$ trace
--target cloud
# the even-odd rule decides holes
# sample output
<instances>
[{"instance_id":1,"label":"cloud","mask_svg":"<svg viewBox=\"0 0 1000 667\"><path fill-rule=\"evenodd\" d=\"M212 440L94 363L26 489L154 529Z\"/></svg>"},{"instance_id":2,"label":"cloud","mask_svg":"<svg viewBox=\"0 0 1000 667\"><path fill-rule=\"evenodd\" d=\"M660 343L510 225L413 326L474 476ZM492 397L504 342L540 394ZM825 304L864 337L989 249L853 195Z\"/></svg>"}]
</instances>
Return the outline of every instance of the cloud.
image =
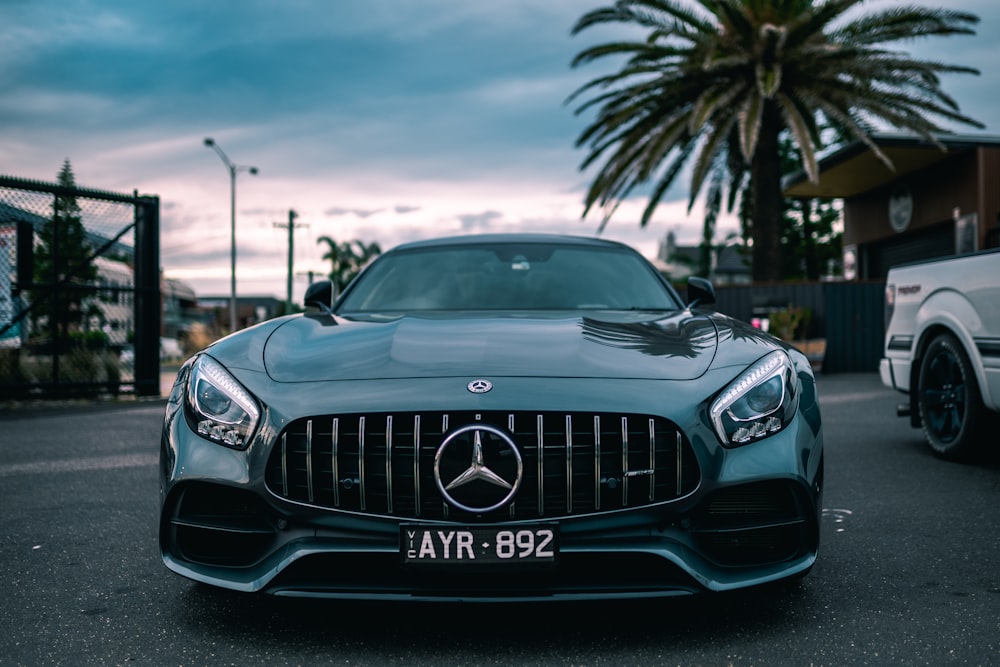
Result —
<instances>
[{"instance_id":1,"label":"cloud","mask_svg":"<svg viewBox=\"0 0 1000 667\"><path fill-rule=\"evenodd\" d=\"M461 224L462 231L480 231L490 227L493 222L503 218L503 213L493 210L489 210L480 213L470 214L458 214L457 216Z\"/></svg>"},{"instance_id":2,"label":"cloud","mask_svg":"<svg viewBox=\"0 0 1000 667\"><path fill-rule=\"evenodd\" d=\"M211 135L236 164L257 166L257 177L241 172L236 182L239 292L284 294L288 232L272 227L294 209L305 226L294 233L295 270L322 268L320 236L379 243L386 249L403 242L442 235L502 231L528 231L594 235L599 211L581 221L583 194L594 172L577 171L587 152L573 145L591 116L577 116L564 100L582 83L609 72L604 62L573 69L570 62L583 47L622 33L612 25L570 38L569 29L586 10L611 4L611 0L506 0L496 3L461 0L249 0L245 2L90 0L0 2L0 90L0 173L51 182L68 156L80 186L125 193L135 191L160 196L162 264L166 274L184 278L203 293L228 293L230 233L230 180L226 166L202 142ZM944 75L945 86L965 112L987 124L987 132L1000 133L1000 69L990 67L1000 31L1000 6L993 0L969 0L962 6L982 16L977 37L929 38L907 50L920 58L980 67L982 77ZM621 206L603 235L652 254L667 231L676 231L679 244L698 243L703 204L687 212L687 176L682 174L647 228L639 228L644 190ZM717 238L737 224L724 216ZM872 7L891 6L888 0L877 0Z\"/></svg>"},{"instance_id":3,"label":"cloud","mask_svg":"<svg viewBox=\"0 0 1000 667\"><path fill-rule=\"evenodd\" d=\"M367 218L380 212L385 209L380 208L366 209L362 209L358 208L354 209L335 207L325 209L324 215L331 217L335 217L347 215L353 215L362 219Z\"/></svg>"}]
</instances>

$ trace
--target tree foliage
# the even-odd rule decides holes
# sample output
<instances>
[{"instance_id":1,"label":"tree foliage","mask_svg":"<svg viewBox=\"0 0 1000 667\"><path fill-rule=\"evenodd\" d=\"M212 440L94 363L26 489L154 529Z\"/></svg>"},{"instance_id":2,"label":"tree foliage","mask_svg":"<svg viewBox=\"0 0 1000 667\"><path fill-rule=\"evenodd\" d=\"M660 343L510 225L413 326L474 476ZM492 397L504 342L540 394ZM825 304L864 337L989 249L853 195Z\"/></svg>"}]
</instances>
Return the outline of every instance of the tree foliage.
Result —
<instances>
[{"instance_id":1,"label":"tree foliage","mask_svg":"<svg viewBox=\"0 0 1000 667\"><path fill-rule=\"evenodd\" d=\"M367 244L360 240L356 240L339 243L329 236L323 236L317 239L317 244L326 243L328 248L322 259L331 261L331 270L327 277L333 282L336 292L340 293L369 262L382 252L378 242L372 242Z\"/></svg>"},{"instance_id":2,"label":"tree foliage","mask_svg":"<svg viewBox=\"0 0 1000 667\"><path fill-rule=\"evenodd\" d=\"M814 281L829 273L828 268L832 264L839 264L842 258L842 232L836 227L842 212L838 202L813 198L785 199L781 243L782 249L782 279L804 279ZM783 174L797 173L802 170L800 154L795 151L793 143L787 136L783 136L780 143L780 156Z\"/></svg>"},{"instance_id":3,"label":"tree foliage","mask_svg":"<svg viewBox=\"0 0 1000 667\"><path fill-rule=\"evenodd\" d=\"M58 184L64 189L54 197L52 216L37 230L38 242L35 250L33 299L42 305L37 310L42 317L36 316L36 325L44 336L51 338L61 337L62 333L79 331L87 313L88 291L82 287L92 284L98 273L82 220L80 207L74 193L76 185L70 161L66 159L58 176Z\"/></svg>"},{"instance_id":4,"label":"tree foliage","mask_svg":"<svg viewBox=\"0 0 1000 667\"><path fill-rule=\"evenodd\" d=\"M749 178L749 201L742 203L752 224L753 272L755 280L780 280L783 263L781 249L784 210L781 186L780 135L787 132L811 181L818 180L817 152L823 145L820 126L831 126L844 136L864 142L886 165L893 165L869 136L882 125L906 130L935 143L941 120L981 127L981 123L960 113L957 103L941 90L941 73L979 73L975 69L916 59L887 45L924 37L971 34L979 18L968 12L896 5L866 14L852 12L862 0L618 0L613 5L588 12L574 25L574 34L601 24L622 24L642 31L644 39L622 39L585 48L572 62L576 66L611 57L621 63L619 71L593 79L574 92L570 100L586 97L576 113L596 111L596 118L581 132L576 145L590 149L580 169L600 164L584 199L584 218L595 205L604 209L602 228L620 204L638 188L648 191L648 201L639 223L645 226L683 169L690 169L689 209L707 184L709 203L727 198L730 210Z\"/></svg>"},{"instance_id":5,"label":"tree foliage","mask_svg":"<svg viewBox=\"0 0 1000 667\"><path fill-rule=\"evenodd\" d=\"M788 280L804 279L814 281L831 273L829 268L838 266L842 258L842 231L838 225L841 215L841 207L838 201L813 198L799 199L784 199L780 241L782 249L781 279ZM779 139L779 156L782 174L787 175L802 171L801 157L786 133ZM746 254L752 254L749 241L753 234L753 219L747 206L740 206L741 233ZM749 187L745 185L740 200L742 204L749 204L752 194ZM711 201L705 217L718 215L719 202L715 201L713 210ZM705 234L709 233L709 227L706 221ZM704 242L711 242L710 237Z\"/></svg>"}]
</instances>

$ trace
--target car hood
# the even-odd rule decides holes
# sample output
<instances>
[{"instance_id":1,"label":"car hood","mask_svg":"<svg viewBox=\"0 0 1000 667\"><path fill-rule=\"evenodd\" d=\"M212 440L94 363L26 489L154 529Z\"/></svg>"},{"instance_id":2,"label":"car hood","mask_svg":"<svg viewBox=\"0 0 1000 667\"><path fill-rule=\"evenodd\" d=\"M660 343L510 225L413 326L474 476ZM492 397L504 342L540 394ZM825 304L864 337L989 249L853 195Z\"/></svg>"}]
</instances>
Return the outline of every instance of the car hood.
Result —
<instances>
[{"instance_id":1,"label":"car hood","mask_svg":"<svg viewBox=\"0 0 1000 667\"><path fill-rule=\"evenodd\" d=\"M712 318L683 311L670 313L591 313L587 315L461 316L410 315L388 318L371 317L362 319L311 315L290 319L272 330L263 346L263 364L271 379L281 382L457 376L487 376L627 378L684 380L699 377L710 367L718 346L718 330Z\"/></svg>"}]
</instances>

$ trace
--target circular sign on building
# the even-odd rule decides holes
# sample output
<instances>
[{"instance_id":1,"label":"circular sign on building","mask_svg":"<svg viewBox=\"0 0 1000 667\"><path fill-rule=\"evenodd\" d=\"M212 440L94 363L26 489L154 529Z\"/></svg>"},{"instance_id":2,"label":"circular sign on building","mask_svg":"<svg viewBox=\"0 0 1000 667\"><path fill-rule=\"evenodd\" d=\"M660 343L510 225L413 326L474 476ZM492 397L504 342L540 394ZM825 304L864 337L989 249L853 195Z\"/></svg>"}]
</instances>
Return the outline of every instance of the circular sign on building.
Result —
<instances>
[{"instance_id":1,"label":"circular sign on building","mask_svg":"<svg viewBox=\"0 0 1000 667\"><path fill-rule=\"evenodd\" d=\"M889 198L889 206L888 211L890 224L893 230L898 233L905 231L911 222L913 210L913 201L911 192L905 185L898 185L892 191Z\"/></svg>"}]
</instances>

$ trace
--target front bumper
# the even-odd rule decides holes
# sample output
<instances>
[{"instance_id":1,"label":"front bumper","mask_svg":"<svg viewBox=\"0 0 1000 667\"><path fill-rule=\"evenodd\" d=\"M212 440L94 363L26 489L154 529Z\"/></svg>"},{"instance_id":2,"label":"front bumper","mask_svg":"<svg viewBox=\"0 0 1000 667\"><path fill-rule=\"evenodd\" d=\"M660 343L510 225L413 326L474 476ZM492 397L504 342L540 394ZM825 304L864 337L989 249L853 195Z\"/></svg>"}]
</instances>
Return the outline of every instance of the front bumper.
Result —
<instances>
[{"instance_id":1,"label":"front bumper","mask_svg":"<svg viewBox=\"0 0 1000 667\"><path fill-rule=\"evenodd\" d=\"M481 601L512 601L664 597L741 588L807 573L816 559L815 548L796 548L794 557L751 567L726 567L710 561L694 546L692 533L676 527L645 527L562 533L562 543L557 565L550 568L425 569L409 568L401 564L398 533L391 530L381 535L340 529L314 530L293 528L276 539L266 558L248 567L231 567L192 562L166 549L162 555L168 568L189 578L216 586L249 592L262 591L276 595L354 599ZM805 524L794 532L803 545L814 542L815 525Z\"/></svg>"},{"instance_id":2,"label":"front bumper","mask_svg":"<svg viewBox=\"0 0 1000 667\"><path fill-rule=\"evenodd\" d=\"M887 387L904 393L908 393L910 388L910 383L911 361L893 357L882 357L879 363L879 373L882 384Z\"/></svg>"}]
</instances>

